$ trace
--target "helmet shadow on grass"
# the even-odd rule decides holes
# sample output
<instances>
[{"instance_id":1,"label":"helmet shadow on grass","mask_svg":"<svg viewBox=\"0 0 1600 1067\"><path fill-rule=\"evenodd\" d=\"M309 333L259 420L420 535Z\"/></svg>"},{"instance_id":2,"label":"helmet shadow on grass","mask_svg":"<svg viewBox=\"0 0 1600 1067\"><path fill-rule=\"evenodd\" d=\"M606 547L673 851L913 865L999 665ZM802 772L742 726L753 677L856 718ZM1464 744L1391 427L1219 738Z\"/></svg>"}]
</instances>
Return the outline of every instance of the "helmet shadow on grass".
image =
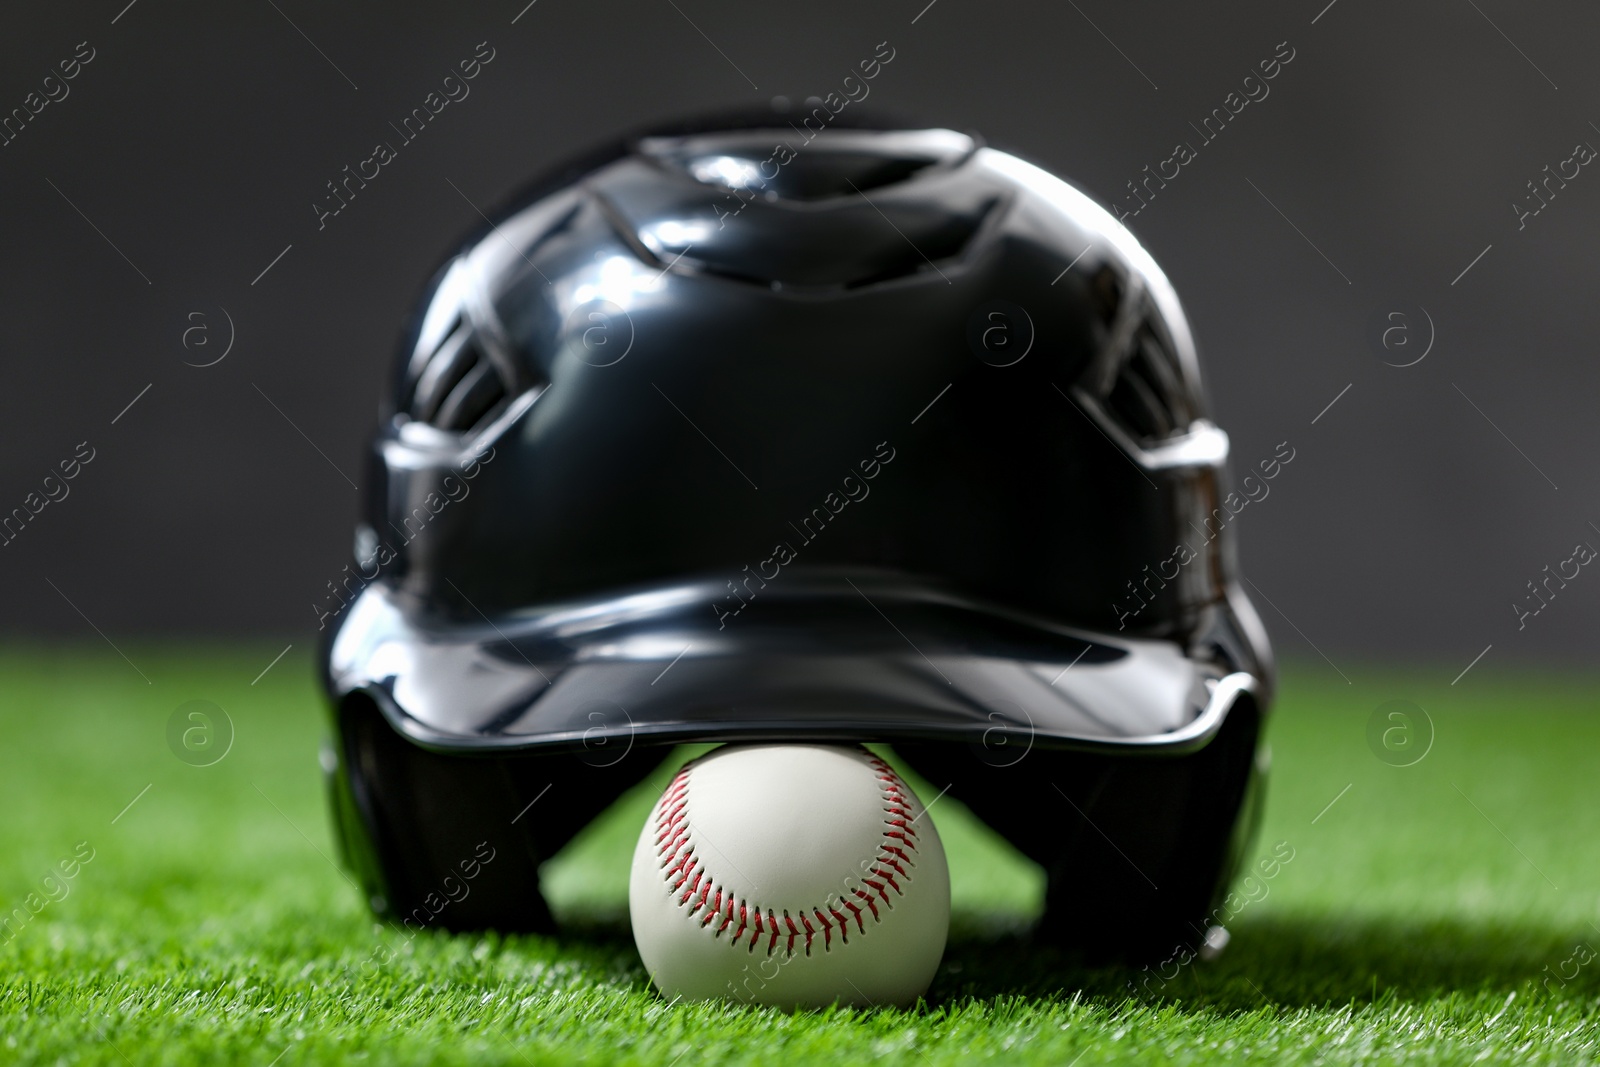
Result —
<instances>
[{"instance_id":1,"label":"helmet shadow on grass","mask_svg":"<svg viewBox=\"0 0 1600 1067\"><path fill-rule=\"evenodd\" d=\"M993 937L978 929L955 928L941 968L928 994L931 1005L964 998L1079 996L1112 1007L1128 1000L1215 1012L1253 1011L1266 1007L1303 1008L1367 1004L1385 1000L1422 1001L1452 994L1489 993L1588 1001L1600 994L1600 935L1585 925L1569 928L1482 921L1416 921L1329 917L1264 918L1239 927L1227 949L1216 959L1171 960L1148 966L1092 966L1059 949L1035 943L1026 930Z\"/></svg>"},{"instance_id":2,"label":"helmet shadow on grass","mask_svg":"<svg viewBox=\"0 0 1600 1067\"><path fill-rule=\"evenodd\" d=\"M937 1010L957 1003L1025 997L1042 1001L1073 997L1110 1008L1133 1002L1174 1005L1185 1011L1217 1013L1424 1001L1451 995L1487 994L1591 1002L1600 991L1600 935L1588 927L1457 920L1419 921L1329 917L1262 918L1241 926L1219 958L1160 966L1098 965L1034 938L1031 923L956 913L947 950L922 1007L910 1011ZM554 940L556 950L606 958L616 965L638 964L625 911L567 916Z\"/></svg>"}]
</instances>

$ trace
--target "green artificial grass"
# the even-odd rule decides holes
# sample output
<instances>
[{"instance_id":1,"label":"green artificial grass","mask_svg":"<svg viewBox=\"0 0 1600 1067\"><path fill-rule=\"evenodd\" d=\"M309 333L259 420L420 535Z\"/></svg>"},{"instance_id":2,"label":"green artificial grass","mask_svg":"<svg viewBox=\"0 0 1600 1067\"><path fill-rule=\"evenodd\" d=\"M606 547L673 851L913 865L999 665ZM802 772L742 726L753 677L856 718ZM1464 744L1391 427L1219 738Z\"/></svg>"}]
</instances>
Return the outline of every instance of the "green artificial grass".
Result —
<instances>
[{"instance_id":1,"label":"green artificial grass","mask_svg":"<svg viewBox=\"0 0 1600 1067\"><path fill-rule=\"evenodd\" d=\"M652 797L647 787L626 798L547 868L550 890L567 929L559 938L417 935L375 925L335 864L315 755L323 718L300 646L252 685L276 648L126 649L146 679L108 649L12 649L0 661L0 910L42 908L0 948L0 1060L30 1063L657 1063L1147 1063L1592 1063L1600 979L1600 775L1600 690L1578 677L1496 674L1483 663L1452 688L1450 668L1408 673L1352 670L1352 685L1317 662L1286 672L1270 735L1275 762L1260 855L1293 854L1238 912L1223 956L1157 972L1078 968L1028 939L1042 879L947 796L931 810L951 859L955 915L951 942L926 1003L910 1010L836 1010L795 1014L725 1005L667 1004L651 992L626 928L626 876L632 842ZM237 731L230 752L212 767L187 766L168 750L167 719L181 703L201 698L225 707ZM1372 709L1393 698L1413 699L1430 713L1437 735L1425 759L1407 768L1382 763L1367 745Z\"/></svg>"}]
</instances>

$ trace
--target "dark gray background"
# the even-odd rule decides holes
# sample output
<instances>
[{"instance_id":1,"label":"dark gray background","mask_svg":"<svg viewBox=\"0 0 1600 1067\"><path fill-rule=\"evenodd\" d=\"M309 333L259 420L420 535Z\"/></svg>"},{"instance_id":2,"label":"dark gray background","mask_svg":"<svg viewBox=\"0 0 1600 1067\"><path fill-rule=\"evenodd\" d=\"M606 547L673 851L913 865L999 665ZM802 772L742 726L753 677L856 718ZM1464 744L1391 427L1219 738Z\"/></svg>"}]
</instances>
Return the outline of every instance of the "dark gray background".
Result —
<instances>
[{"instance_id":1,"label":"dark gray background","mask_svg":"<svg viewBox=\"0 0 1600 1067\"><path fill-rule=\"evenodd\" d=\"M1218 421L1232 434L1236 465L1252 464L1287 439L1297 458L1239 521L1246 572L1276 607L1257 601L1283 653L1331 660L1424 659L1449 678L1492 642L1488 663L1583 659L1600 616L1600 576L1587 569L1520 633L1511 605L1531 579L1597 533L1595 309L1591 252L1600 221L1600 175L1587 168L1520 232L1511 202L1583 140L1598 146L1600 13L1577 5L1438 0L1400 6L1361 0L1216 5L1088 0L1056 5L959 0L767 5L706 0L585 2L527 0L468 6L251 0L229 5L110 0L7 11L0 39L0 112L10 111L85 39L98 55L0 156L0 342L6 355L0 401L0 513L18 504L85 439L97 457L0 557L0 625L14 635L115 639L276 634L311 640L315 602L348 556L363 451L400 323L430 271L479 216L461 194L487 210L543 165L620 130L689 110L826 94L884 39L898 54L872 86L871 106L966 130L1062 173L1107 204L1178 141L1285 40L1296 58L1130 225L1174 279L1199 337ZM482 40L498 53L481 77L320 233L311 206L344 164L353 164ZM1381 362L1374 320L1420 304L1434 318L1438 341L1424 362L1401 370ZM180 342L191 311L204 311L222 343L222 306L234 317L238 343L214 368Z\"/></svg>"}]
</instances>

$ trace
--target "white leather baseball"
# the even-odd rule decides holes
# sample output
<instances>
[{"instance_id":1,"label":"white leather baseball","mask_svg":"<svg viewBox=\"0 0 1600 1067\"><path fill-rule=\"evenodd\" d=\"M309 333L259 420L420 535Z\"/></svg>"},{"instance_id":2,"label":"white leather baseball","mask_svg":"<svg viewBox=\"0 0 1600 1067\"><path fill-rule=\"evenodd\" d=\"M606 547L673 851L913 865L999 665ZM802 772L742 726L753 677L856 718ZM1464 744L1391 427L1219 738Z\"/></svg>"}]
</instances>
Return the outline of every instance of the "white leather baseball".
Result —
<instances>
[{"instance_id":1,"label":"white leather baseball","mask_svg":"<svg viewBox=\"0 0 1600 1067\"><path fill-rule=\"evenodd\" d=\"M649 975L664 997L815 1008L836 1002L860 1005L908 1004L925 992L942 956L949 926L949 874L941 842L917 797L888 764L861 747L771 744L726 746L684 766L654 807L635 847L630 886L630 915L636 943Z\"/></svg>"}]
</instances>

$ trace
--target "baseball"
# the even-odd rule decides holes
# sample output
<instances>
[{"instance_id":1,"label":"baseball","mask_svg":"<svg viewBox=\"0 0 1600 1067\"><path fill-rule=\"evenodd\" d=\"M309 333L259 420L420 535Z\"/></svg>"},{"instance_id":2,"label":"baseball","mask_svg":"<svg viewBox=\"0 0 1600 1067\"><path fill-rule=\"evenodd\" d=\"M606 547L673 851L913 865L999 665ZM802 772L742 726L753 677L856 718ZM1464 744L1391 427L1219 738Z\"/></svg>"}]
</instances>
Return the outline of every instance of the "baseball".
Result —
<instances>
[{"instance_id":1,"label":"baseball","mask_svg":"<svg viewBox=\"0 0 1600 1067\"><path fill-rule=\"evenodd\" d=\"M949 929L949 874L941 841L916 796L889 765L860 746L764 744L726 746L682 767L652 810L635 849L630 884L630 915L637 947L654 984L666 998L713 999L794 1008L844 1003L862 1006L909 1004L926 991L941 958Z\"/></svg>"}]
</instances>

